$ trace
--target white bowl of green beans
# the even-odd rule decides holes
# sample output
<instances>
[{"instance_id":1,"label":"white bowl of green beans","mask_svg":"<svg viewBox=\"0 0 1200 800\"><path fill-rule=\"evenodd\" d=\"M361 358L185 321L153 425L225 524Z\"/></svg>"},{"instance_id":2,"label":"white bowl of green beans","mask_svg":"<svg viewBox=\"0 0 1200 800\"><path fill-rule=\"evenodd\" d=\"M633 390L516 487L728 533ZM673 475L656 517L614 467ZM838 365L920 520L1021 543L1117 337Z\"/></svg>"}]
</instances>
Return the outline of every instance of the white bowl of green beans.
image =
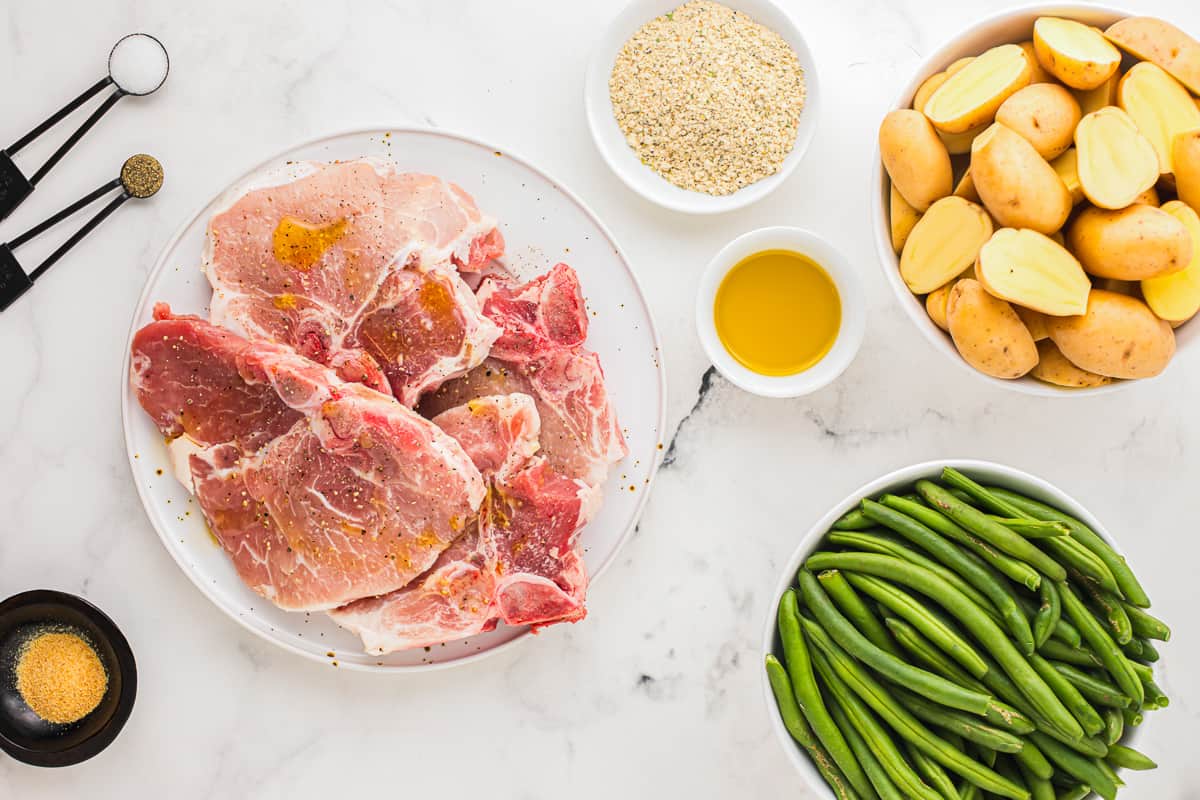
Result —
<instances>
[{"instance_id":1,"label":"white bowl of green beans","mask_svg":"<svg viewBox=\"0 0 1200 800\"><path fill-rule=\"evenodd\" d=\"M1154 762L1133 748L1147 713L1169 703L1153 679L1158 642L1169 640L1170 629L1147 611L1149 598L1108 532L1080 503L1050 483L1017 469L985 461L950 459L907 466L866 484L829 511L804 536L781 576L763 632L763 693L773 729L795 767L818 797L924 800L994 796L1031 800L1116 796L1123 784L1121 770L1154 768Z\"/></svg>"}]
</instances>

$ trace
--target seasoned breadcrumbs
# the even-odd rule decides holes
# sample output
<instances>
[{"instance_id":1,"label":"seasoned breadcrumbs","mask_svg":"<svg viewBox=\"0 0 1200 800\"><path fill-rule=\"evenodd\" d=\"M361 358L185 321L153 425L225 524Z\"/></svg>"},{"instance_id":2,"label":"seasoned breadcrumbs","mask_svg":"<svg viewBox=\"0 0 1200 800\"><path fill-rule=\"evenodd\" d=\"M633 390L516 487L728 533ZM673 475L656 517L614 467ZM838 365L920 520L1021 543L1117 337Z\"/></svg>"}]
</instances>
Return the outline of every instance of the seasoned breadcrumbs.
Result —
<instances>
[{"instance_id":1,"label":"seasoned breadcrumbs","mask_svg":"<svg viewBox=\"0 0 1200 800\"><path fill-rule=\"evenodd\" d=\"M737 11L707 0L693 0L645 24L623 45L614 65L609 85L616 121L640 159L670 182L685 189L716 195L726 195L777 172L794 145L805 96L804 74L794 51L779 35Z\"/></svg>"}]
</instances>

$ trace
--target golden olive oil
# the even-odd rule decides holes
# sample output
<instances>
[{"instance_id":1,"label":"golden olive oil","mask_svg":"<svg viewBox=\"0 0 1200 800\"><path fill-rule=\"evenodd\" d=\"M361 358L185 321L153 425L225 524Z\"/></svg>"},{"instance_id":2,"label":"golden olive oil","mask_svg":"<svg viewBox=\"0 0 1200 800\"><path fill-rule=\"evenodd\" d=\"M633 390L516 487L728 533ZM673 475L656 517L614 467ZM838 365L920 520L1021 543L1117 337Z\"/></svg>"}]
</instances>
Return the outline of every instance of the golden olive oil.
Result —
<instances>
[{"instance_id":1,"label":"golden olive oil","mask_svg":"<svg viewBox=\"0 0 1200 800\"><path fill-rule=\"evenodd\" d=\"M768 250L751 255L736 264L721 281L714 302L714 322L719 339L733 358L751 371L767 376L782 376L796 374L813 366L828 353L837 337L841 322L841 303L837 288L830 276L820 265L802 254L785 250Z\"/></svg>"}]
</instances>

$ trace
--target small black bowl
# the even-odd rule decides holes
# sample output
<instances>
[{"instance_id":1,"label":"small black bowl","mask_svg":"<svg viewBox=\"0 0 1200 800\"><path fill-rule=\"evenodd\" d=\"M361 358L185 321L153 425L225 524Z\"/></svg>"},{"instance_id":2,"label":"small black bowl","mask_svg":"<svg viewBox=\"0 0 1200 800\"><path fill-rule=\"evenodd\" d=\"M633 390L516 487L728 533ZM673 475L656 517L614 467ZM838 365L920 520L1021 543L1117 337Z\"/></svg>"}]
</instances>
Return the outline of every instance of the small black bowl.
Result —
<instances>
[{"instance_id":1,"label":"small black bowl","mask_svg":"<svg viewBox=\"0 0 1200 800\"><path fill-rule=\"evenodd\" d=\"M48 590L33 590L16 595L0 603L0 748L16 759L32 765L47 767L69 766L87 760L104 749L115 739L131 713L136 694L136 663L126 638L108 616L86 600L70 594ZM29 634L42 627L74 629L82 634L95 649L108 673L108 685L105 695L96 709L77 722L66 724L53 724L40 719L26 705L17 690L14 673L18 650Z\"/></svg>"}]
</instances>

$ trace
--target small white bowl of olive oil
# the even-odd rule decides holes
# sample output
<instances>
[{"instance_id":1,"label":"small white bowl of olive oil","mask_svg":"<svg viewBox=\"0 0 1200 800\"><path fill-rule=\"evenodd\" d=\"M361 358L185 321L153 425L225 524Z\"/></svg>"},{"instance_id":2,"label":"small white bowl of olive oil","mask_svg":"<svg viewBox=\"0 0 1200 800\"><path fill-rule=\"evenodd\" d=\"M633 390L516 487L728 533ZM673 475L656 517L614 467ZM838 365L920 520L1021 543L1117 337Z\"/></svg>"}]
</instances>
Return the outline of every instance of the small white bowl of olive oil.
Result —
<instances>
[{"instance_id":1,"label":"small white bowl of olive oil","mask_svg":"<svg viewBox=\"0 0 1200 800\"><path fill-rule=\"evenodd\" d=\"M781 398L806 395L824 387L840 376L856 355L864 335L866 318L861 285L855 269L835 247L812 232L794 227L768 227L746 233L723 248L708 265L700 282L696 309L698 334L709 358L723 376L742 389L761 396Z\"/></svg>"}]
</instances>

